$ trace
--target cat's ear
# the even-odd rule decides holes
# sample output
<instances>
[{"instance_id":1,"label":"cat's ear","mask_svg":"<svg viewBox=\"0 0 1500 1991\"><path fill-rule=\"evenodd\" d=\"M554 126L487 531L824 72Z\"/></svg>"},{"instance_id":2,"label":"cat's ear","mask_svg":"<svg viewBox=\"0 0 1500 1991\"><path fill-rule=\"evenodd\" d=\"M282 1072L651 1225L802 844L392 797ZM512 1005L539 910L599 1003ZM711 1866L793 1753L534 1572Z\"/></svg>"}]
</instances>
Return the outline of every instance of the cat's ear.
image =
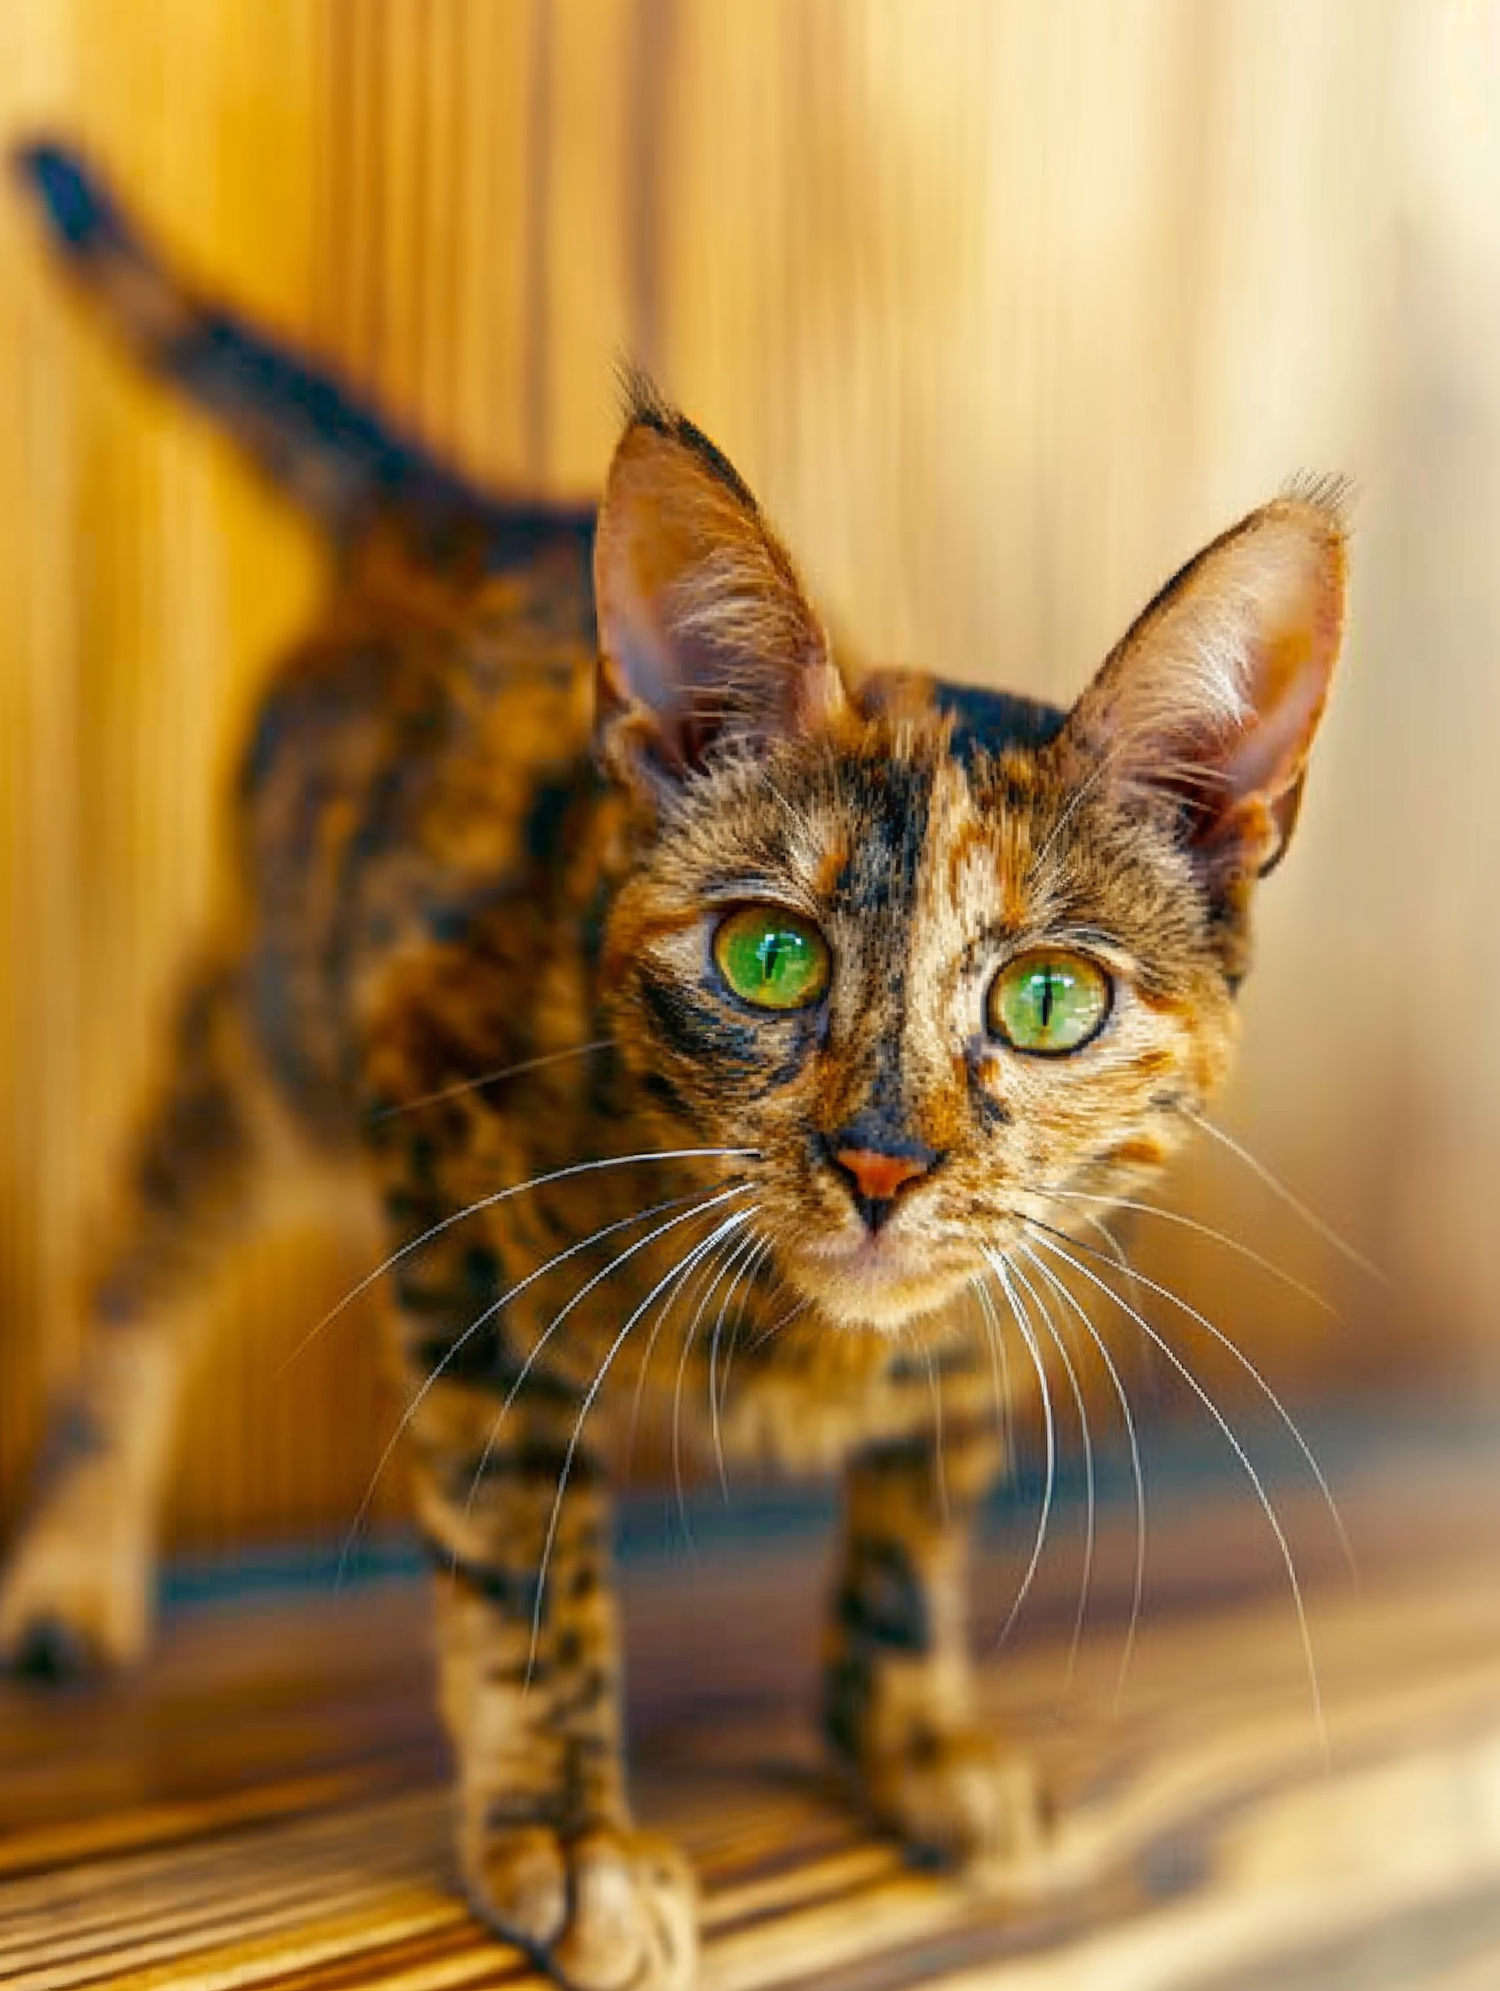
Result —
<instances>
[{"instance_id":1,"label":"cat's ear","mask_svg":"<svg viewBox=\"0 0 1500 1991\"><path fill-rule=\"evenodd\" d=\"M615 774L660 785L680 780L699 769L722 742L748 747L826 725L844 708L845 696L824 629L788 557L734 468L696 427L660 401L647 383L632 379L630 417L610 468L595 541L594 575L600 644L596 720L602 757Z\"/></svg>"},{"instance_id":2,"label":"cat's ear","mask_svg":"<svg viewBox=\"0 0 1500 1991\"><path fill-rule=\"evenodd\" d=\"M1099 766L1101 782L1173 809L1184 840L1214 882L1267 873L1284 853L1295 822L1312 741L1326 702L1342 636L1346 588L1346 538L1341 487L1310 483L1255 512L1204 550L1157 595L1084 693L1068 719L1064 738Z\"/></svg>"}]
</instances>

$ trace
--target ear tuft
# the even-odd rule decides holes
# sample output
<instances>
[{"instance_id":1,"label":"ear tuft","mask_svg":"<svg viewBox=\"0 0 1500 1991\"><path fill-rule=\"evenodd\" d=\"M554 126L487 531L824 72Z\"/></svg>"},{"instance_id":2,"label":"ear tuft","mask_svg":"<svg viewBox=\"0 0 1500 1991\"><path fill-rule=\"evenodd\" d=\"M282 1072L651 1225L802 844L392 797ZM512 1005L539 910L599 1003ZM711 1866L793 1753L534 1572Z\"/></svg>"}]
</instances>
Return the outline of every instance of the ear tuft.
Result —
<instances>
[{"instance_id":1,"label":"ear tuft","mask_svg":"<svg viewBox=\"0 0 1500 1991\"><path fill-rule=\"evenodd\" d=\"M1304 471L1293 474L1283 487L1279 497L1292 503L1305 505L1321 513L1332 527L1347 541L1352 532L1352 519L1357 496L1355 479L1346 473Z\"/></svg>"},{"instance_id":2,"label":"ear tuft","mask_svg":"<svg viewBox=\"0 0 1500 1991\"><path fill-rule=\"evenodd\" d=\"M1103 759L1109 781L1143 801L1174 806L1184 841L1216 877L1268 872L1284 851L1295 820L1312 741L1325 706L1342 637L1346 586L1346 483L1305 479L1217 540L1183 569L1150 604L1075 707L1066 730L1071 743Z\"/></svg>"},{"instance_id":3,"label":"ear tuft","mask_svg":"<svg viewBox=\"0 0 1500 1991\"><path fill-rule=\"evenodd\" d=\"M596 538L594 564L600 647L598 690L600 742L605 763L627 778L643 772L654 783L682 779L728 741L747 747L828 722L843 705L843 692L822 626L787 555L739 474L703 432L666 403L646 376L633 371L623 375L629 419L609 472Z\"/></svg>"}]
</instances>

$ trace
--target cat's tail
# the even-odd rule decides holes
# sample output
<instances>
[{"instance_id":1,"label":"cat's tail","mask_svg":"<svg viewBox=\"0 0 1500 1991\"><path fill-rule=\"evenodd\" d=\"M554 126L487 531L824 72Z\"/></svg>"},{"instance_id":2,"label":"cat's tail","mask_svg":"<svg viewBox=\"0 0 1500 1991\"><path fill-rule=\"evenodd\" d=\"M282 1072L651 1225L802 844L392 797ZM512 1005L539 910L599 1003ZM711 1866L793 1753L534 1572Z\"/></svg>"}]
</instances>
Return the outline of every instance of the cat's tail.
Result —
<instances>
[{"instance_id":1,"label":"cat's tail","mask_svg":"<svg viewBox=\"0 0 1500 1991\"><path fill-rule=\"evenodd\" d=\"M485 499L343 385L335 373L314 366L249 322L220 306L172 269L80 157L65 145L39 139L17 149L13 165L23 185L41 207L53 252L89 305L144 366L170 383L221 423L268 479L337 533L346 534L383 509L416 510L446 516L487 508Z\"/></svg>"}]
</instances>

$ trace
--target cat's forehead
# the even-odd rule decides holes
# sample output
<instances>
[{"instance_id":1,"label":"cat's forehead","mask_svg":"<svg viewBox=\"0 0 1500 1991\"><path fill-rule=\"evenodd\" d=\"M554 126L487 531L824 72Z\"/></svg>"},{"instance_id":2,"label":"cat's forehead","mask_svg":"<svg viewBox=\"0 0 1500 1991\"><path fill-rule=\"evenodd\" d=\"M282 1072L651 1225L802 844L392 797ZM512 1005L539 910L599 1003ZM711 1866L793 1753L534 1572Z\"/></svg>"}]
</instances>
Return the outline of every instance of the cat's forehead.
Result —
<instances>
[{"instance_id":1,"label":"cat's forehead","mask_svg":"<svg viewBox=\"0 0 1500 1991\"><path fill-rule=\"evenodd\" d=\"M763 765L736 770L726 805L702 813L694 839L725 884L784 889L811 909L859 919L890 915L905 920L944 910L969 919L1023 926L1040 913L1067 875L1066 842L1054 836L1069 803L1067 784L1046 744L980 734L970 714L928 700L921 711L875 711L831 737L784 747Z\"/></svg>"}]
</instances>

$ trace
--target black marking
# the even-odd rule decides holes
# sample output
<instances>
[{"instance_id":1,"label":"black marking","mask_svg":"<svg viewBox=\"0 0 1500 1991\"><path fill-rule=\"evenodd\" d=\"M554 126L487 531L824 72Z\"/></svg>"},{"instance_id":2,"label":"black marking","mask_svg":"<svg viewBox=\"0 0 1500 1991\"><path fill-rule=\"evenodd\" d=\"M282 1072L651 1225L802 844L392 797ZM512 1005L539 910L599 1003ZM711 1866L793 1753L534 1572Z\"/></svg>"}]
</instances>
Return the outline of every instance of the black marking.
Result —
<instances>
[{"instance_id":1,"label":"black marking","mask_svg":"<svg viewBox=\"0 0 1500 1991\"><path fill-rule=\"evenodd\" d=\"M103 1670L102 1663L84 1634L61 1617L47 1615L26 1626L17 1642L12 1663L17 1676L29 1681L57 1685L81 1681Z\"/></svg>"},{"instance_id":2,"label":"black marking","mask_svg":"<svg viewBox=\"0 0 1500 1991\"><path fill-rule=\"evenodd\" d=\"M661 1072L653 1070L645 1074L640 1083L647 1097L674 1118L691 1124L693 1116L685 1099L674 1083Z\"/></svg>"},{"instance_id":3,"label":"black marking","mask_svg":"<svg viewBox=\"0 0 1500 1991\"><path fill-rule=\"evenodd\" d=\"M570 1723L594 1715L612 1693L612 1676L599 1665L585 1667L569 1675L565 1684L555 1692L549 1710L549 1718L555 1724L565 1727Z\"/></svg>"},{"instance_id":4,"label":"black marking","mask_svg":"<svg viewBox=\"0 0 1500 1991\"><path fill-rule=\"evenodd\" d=\"M955 720L951 743L952 751L967 767L981 751L996 756L1008 748L1038 749L1050 744L1059 734L1069 715L1061 708L1023 695L940 681L932 687L935 709Z\"/></svg>"},{"instance_id":5,"label":"black marking","mask_svg":"<svg viewBox=\"0 0 1500 1991\"><path fill-rule=\"evenodd\" d=\"M577 792L577 784L571 780L541 782L535 790L523 824L522 837L528 854L537 867L550 868L561 852L567 820Z\"/></svg>"},{"instance_id":6,"label":"black marking","mask_svg":"<svg viewBox=\"0 0 1500 1991\"><path fill-rule=\"evenodd\" d=\"M424 906L423 922L430 937L441 946L459 948L470 939L477 924L516 898L518 889L515 880L506 879L453 899L439 900Z\"/></svg>"},{"instance_id":7,"label":"black marking","mask_svg":"<svg viewBox=\"0 0 1500 1991\"><path fill-rule=\"evenodd\" d=\"M163 347L157 362L184 390L230 421L254 421L253 448L274 475L292 470L297 456L316 457L339 486L332 507L339 511L393 498L431 515L464 515L480 508L461 481L443 469L429 453L370 408L332 372L312 367L233 316L205 311L189 331Z\"/></svg>"},{"instance_id":8,"label":"black marking","mask_svg":"<svg viewBox=\"0 0 1500 1991\"><path fill-rule=\"evenodd\" d=\"M150 1146L136 1159L136 1189L144 1204L157 1213L171 1213L188 1205L206 1167L244 1155L245 1135L235 1097L215 1079L209 1079L196 1089L179 1091L170 1098L163 1122L155 1132Z\"/></svg>"},{"instance_id":9,"label":"black marking","mask_svg":"<svg viewBox=\"0 0 1500 1991\"><path fill-rule=\"evenodd\" d=\"M17 175L40 196L48 223L64 246L75 252L96 248L105 241L123 252L134 247L133 238L104 187L87 169L79 155L63 147L45 141L22 147L13 157Z\"/></svg>"},{"instance_id":10,"label":"black marking","mask_svg":"<svg viewBox=\"0 0 1500 1991\"><path fill-rule=\"evenodd\" d=\"M452 1318L450 1324L436 1334L411 1336L404 1341L404 1355L411 1366L425 1378L440 1373L442 1379L467 1386L508 1386L514 1379L515 1370L505 1342L503 1321L497 1314L476 1325L483 1308L465 1318Z\"/></svg>"},{"instance_id":11,"label":"black marking","mask_svg":"<svg viewBox=\"0 0 1500 1991\"><path fill-rule=\"evenodd\" d=\"M412 1324L426 1316L441 1316L442 1324L436 1331L408 1332L403 1343L406 1359L425 1377L438 1370L453 1383L509 1387L518 1369L506 1342L504 1312L495 1306L504 1282L504 1269L497 1253L487 1246L475 1246L466 1252L462 1263L449 1278L426 1282L408 1259L396 1271L396 1286L402 1310Z\"/></svg>"},{"instance_id":12,"label":"black marking","mask_svg":"<svg viewBox=\"0 0 1500 1991\"><path fill-rule=\"evenodd\" d=\"M836 1752L850 1762L857 1761L868 1720L872 1686L870 1667L866 1659L846 1653L825 1667L822 1724L825 1737Z\"/></svg>"},{"instance_id":13,"label":"black marking","mask_svg":"<svg viewBox=\"0 0 1500 1991\"><path fill-rule=\"evenodd\" d=\"M785 1057L765 1075L765 1085L768 1091L787 1085L800 1075L810 1055L827 1036L827 1013L825 1005L819 1004L808 1010L793 1013L798 1025Z\"/></svg>"},{"instance_id":14,"label":"black marking","mask_svg":"<svg viewBox=\"0 0 1500 1991\"><path fill-rule=\"evenodd\" d=\"M692 452L718 481L752 513L759 512L753 494L727 457L697 425L670 405L643 369L628 365L621 369L621 381L626 401L627 422L632 426L642 426Z\"/></svg>"},{"instance_id":15,"label":"black marking","mask_svg":"<svg viewBox=\"0 0 1500 1991\"><path fill-rule=\"evenodd\" d=\"M862 1468L878 1475L892 1475L917 1471L927 1475L932 1465L932 1440L927 1432L914 1432L877 1441L861 1449L858 1460ZM926 1363L914 1354L902 1354L894 1359L891 1372L894 1376L927 1377Z\"/></svg>"},{"instance_id":16,"label":"black marking","mask_svg":"<svg viewBox=\"0 0 1500 1991\"><path fill-rule=\"evenodd\" d=\"M638 977L641 997L664 1041L676 1052L698 1064L709 1058L719 1065L730 1064L742 1075L755 1074L763 1064L761 1035L754 1025L734 1020L720 1005L700 999L678 984L660 979L643 970Z\"/></svg>"},{"instance_id":17,"label":"black marking","mask_svg":"<svg viewBox=\"0 0 1500 1991\"><path fill-rule=\"evenodd\" d=\"M500 1565L481 1564L454 1554L449 1548L429 1537L424 1537L424 1548L434 1570L441 1576L451 1576L467 1591L511 1619L528 1622L534 1620L540 1595L539 1577L535 1570L512 1570Z\"/></svg>"},{"instance_id":18,"label":"black marking","mask_svg":"<svg viewBox=\"0 0 1500 1991\"><path fill-rule=\"evenodd\" d=\"M926 1652L932 1647L932 1629L927 1597L919 1574L905 1545L899 1541L855 1539L849 1546L844 1576L835 1604L840 1625L853 1637L908 1654Z\"/></svg>"},{"instance_id":19,"label":"black marking","mask_svg":"<svg viewBox=\"0 0 1500 1991\"><path fill-rule=\"evenodd\" d=\"M487 1455L479 1454L460 1460L446 1459L450 1479L465 1491L483 1485L514 1483L555 1488L562 1480L564 1469L568 1467L567 1494L589 1490L601 1477L596 1462L580 1447L569 1462L566 1444L531 1436L512 1443L494 1446ZM571 1393L570 1400L576 1400L576 1393Z\"/></svg>"},{"instance_id":20,"label":"black marking","mask_svg":"<svg viewBox=\"0 0 1500 1991\"><path fill-rule=\"evenodd\" d=\"M852 802L860 823L860 844L848 869L847 897L840 902L847 910L864 917L888 912L907 917L912 909L923 856L930 814L933 771L930 765L896 757L858 762L853 771L857 783Z\"/></svg>"}]
</instances>

